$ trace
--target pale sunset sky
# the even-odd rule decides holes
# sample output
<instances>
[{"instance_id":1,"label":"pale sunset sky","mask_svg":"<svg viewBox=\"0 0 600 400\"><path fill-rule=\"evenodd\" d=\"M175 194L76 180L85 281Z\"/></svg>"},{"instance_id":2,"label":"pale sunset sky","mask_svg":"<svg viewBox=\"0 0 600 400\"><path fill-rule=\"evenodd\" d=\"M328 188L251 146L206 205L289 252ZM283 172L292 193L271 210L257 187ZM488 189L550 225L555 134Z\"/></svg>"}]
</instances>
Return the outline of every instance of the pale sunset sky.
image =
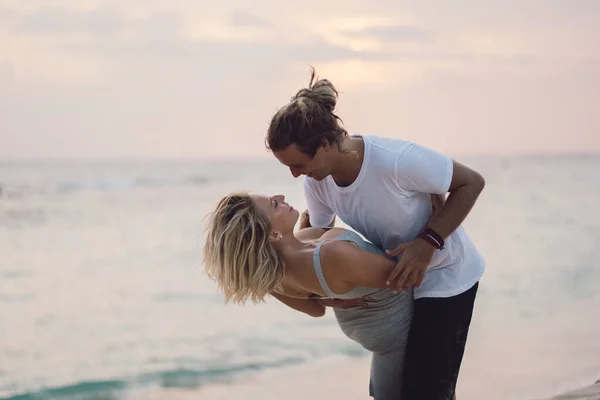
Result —
<instances>
[{"instance_id":1,"label":"pale sunset sky","mask_svg":"<svg viewBox=\"0 0 600 400\"><path fill-rule=\"evenodd\" d=\"M272 114L309 81L309 64L341 90L338 112L350 132L405 138L450 154L484 155L600 153L600 0L478 0L466 1L330 0L290 2L270 0L226 0L214 3L204 0L0 0L0 159L28 158L215 157L270 157L264 148L264 135Z\"/></svg>"}]
</instances>

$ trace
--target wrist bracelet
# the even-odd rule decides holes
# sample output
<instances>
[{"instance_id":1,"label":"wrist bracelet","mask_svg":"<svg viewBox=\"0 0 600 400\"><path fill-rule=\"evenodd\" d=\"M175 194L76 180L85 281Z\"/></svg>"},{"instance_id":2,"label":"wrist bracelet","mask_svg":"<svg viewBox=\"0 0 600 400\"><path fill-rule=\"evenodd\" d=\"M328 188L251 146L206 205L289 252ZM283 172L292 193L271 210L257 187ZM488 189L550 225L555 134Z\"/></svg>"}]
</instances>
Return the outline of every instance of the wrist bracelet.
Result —
<instances>
[{"instance_id":1,"label":"wrist bracelet","mask_svg":"<svg viewBox=\"0 0 600 400\"><path fill-rule=\"evenodd\" d=\"M418 237L426 241L432 245L437 249L442 250L444 249L444 245L445 243L443 238L436 232L430 228L425 228L419 235Z\"/></svg>"}]
</instances>

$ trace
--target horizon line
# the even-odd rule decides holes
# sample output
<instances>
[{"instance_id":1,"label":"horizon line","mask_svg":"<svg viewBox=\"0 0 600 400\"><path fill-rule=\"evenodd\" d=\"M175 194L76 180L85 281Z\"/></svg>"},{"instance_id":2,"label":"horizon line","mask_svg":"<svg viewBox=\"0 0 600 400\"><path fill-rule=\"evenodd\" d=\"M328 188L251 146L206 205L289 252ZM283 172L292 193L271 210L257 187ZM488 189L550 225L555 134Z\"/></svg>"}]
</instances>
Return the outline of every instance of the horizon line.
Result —
<instances>
[{"instance_id":1,"label":"horizon line","mask_svg":"<svg viewBox=\"0 0 600 400\"><path fill-rule=\"evenodd\" d=\"M93 162L97 161L101 162L114 161L263 161L271 158L270 154L260 155L234 155L228 156L224 155L214 156L200 156L184 155L180 156L168 155L126 155L85 157L77 156L55 156L33 157L0 157L0 163L31 162L82 162L86 161ZM587 158L600 156L600 151L575 151L573 152L538 152L496 153L468 153L456 154L444 153L455 159L464 158L481 158L506 159L537 158L583 157Z\"/></svg>"}]
</instances>

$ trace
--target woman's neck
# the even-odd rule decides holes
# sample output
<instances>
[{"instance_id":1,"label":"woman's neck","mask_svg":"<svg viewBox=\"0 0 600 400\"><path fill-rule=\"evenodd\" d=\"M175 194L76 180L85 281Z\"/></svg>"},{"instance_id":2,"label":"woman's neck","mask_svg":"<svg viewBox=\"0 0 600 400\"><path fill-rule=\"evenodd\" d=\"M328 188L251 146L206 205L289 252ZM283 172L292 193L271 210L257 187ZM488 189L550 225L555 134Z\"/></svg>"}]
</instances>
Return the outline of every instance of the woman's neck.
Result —
<instances>
[{"instance_id":1,"label":"woman's neck","mask_svg":"<svg viewBox=\"0 0 600 400\"><path fill-rule=\"evenodd\" d=\"M296 232L295 234L287 234L277 242L276 247L282 255L287 266L291 267L301 260L303 260L306 255L312 253L322 239L321 238L326 230L319 228L306 228Z\"/></svg>"},{"instance_id":2,"label":"woman's neck","mask_svg":"<svg viewBox=\"0 0 600 400\"><path fill-rule=\"evenodd\" d=\"M314 250L318 244L317 239L300 239L294 235L290 235L290 237L285 237L280 240L277 247L284 257L292 256L299 252L307 250Z\"/></svg>"}]
</instances>

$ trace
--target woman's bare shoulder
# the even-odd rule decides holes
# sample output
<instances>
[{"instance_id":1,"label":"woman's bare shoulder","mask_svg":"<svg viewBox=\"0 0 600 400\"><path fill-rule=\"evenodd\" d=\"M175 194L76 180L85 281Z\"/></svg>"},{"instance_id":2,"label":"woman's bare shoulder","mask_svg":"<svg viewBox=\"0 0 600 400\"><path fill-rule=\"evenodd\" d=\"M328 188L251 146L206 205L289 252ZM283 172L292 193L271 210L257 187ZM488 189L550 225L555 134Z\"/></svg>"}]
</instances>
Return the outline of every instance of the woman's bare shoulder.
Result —
<instances>
[{"instance_id":1,"label":"woman's bare shoulder","mask_svg":"<svg viewBox=\"0 0 600 400\"><path fill-rule=\"evenodd\" d=\"M301 229L295 233L296 238L300 240L306 240L331 239L335 238L343 234L348 230L341 228L328 228L328 229L313 227Z\"/></svg>"},{"instance_id":2,"label":"woman's bare shoulder","mask_svg":"<svg viewBox=\"0 0 600 400\"><path fill-rule=\"evenodd\" d=\"M340 240L335 241L329 241L323 244L320 255L321 263L325 277L336 278L332 281L336 281L374 288L383 288L387 287L386 280L396 263L393 259L369 251L361 248L353 242Z\"/></svg>"}]
</instances>

